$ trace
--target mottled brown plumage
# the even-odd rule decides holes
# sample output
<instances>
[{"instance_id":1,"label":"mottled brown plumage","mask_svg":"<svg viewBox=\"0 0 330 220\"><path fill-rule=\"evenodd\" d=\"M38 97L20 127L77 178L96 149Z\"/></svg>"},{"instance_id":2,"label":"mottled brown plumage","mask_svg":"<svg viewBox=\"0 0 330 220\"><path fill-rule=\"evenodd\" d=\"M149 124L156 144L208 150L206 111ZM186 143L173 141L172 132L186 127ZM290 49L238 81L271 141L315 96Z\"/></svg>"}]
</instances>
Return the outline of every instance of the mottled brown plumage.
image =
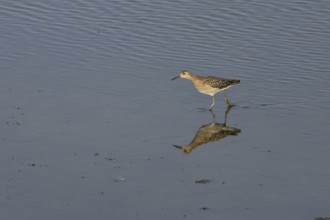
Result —
<instances>
[{"instance_id":1,"label":"mottled brown plumage","mask_svg":"<svg viewBox=\"0 0 330 220\"><path fill-rule=\"evenodd\" d=\"M184 70L177 76L172 79L173 80L179 78L185 78L191 80L197 90L202 93L205 94L212 96L212 103L210 107L210 111L212 109L215 103L214 96L214 95L231 87L241 82L239 81L241 80L231 79L224 79L219 77L211 76L203 76L195 75L186 70ZM232 106L227 98L225 92L225 100L228 106Z\"/></svg>"},{"instance_id":2,"label":"mottled brown plumage","mask_svg":"<svg viewBox=\"0 0 330 220\"><path fill-rule=\"evenodd\" d=\"M221 78L212 76L207 76L209 77L205 77L202 83L203 85L207 84L212 87L214 88L223 89L228 88L226 87L232 86L239 83L240 81L241 80L225 79Z\"/></svg>"},{"instance_id":3,"label":"mottled brown plumage","mask_svg":"<svg viewBox=\"0 0 330 220\"><path fill-rule=\"evenodd\" d=\"M213 142L218 141L227 137L228 136L237 136L241 131L241 129L227 126L227 115L232 107L228 107L226 113L225 111L224 123L216 123L215 121L215 117L216 117L212 110L211 112L213 118L213 122L201 126L195 134L194 138L193 139L189 144L185 145L172 145L175 147L181 150L183 153L188 154L194 149L201 145L206 144L210 142Z\"/></svg>"}]
</instances>

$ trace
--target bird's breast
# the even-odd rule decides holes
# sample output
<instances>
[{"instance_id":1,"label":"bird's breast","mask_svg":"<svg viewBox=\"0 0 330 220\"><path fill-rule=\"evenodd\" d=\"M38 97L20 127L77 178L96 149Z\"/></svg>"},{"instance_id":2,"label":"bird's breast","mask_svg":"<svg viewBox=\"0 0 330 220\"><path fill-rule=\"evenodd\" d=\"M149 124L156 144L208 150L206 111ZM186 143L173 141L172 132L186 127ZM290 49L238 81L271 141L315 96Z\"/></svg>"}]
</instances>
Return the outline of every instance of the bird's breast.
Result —
<instances>
[{"instance_id":1,"label":"bird's breast","mask_svg":"<svg viewBox=\"0 0 330 220\"><path fill-rule=\"evenodd\" d=\"M211 85L205 84L204 85L201 81L197 81L192 83L194 84L194 85L197 90L201 93L206 94L212 96L221 91L221 89L216 88L209 86Z\"/></svg>"}]
</instances>

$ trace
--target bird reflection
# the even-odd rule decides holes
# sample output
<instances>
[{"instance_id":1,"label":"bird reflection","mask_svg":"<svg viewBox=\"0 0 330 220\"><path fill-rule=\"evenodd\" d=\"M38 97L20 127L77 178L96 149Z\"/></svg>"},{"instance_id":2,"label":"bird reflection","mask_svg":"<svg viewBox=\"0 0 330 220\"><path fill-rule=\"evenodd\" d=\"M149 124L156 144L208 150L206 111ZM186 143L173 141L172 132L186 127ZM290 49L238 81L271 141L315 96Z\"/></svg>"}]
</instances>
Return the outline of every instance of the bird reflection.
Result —
<instances>
[{"instance_id":1,"label":"bird reflection","mask_svg":"<svg viewBox=\"0 0 330 220\"><path fill-rule=\"evenodd\" d=\"M175 147L181 150L183 153L188 154L194 149L200 145L205 144L209 142L213 142L218 141L228 136L234 136L238 135L241 131L239 128L229 127L227 125L227 115L231 109L231 105L226 110L224 118L224 124L218 123L217 124L215 120L216 116L215 114L211 109L210 112L212 116L212 122L208 124L203 125L199 128L190 144L181 146L179 145L172 145Z\"/></svg>"}]
</instances>

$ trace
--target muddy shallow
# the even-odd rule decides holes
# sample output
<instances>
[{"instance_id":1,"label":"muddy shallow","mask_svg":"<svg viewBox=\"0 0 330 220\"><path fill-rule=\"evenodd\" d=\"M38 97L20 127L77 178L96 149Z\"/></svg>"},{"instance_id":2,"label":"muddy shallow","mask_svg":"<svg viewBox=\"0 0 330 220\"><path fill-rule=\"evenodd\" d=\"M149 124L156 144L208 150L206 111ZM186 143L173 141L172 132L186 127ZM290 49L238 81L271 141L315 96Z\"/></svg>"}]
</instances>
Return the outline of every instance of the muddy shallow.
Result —
<instances>
[{"instance_id":1,"label":"muddy shallow","mask_svg":"<svg viewBox=\"0 0 330 220\"><path fill-rule=\"evenodd\" d=\"M254 1L248 3L208 1L207 3L179 2L175 3L142 1L138 2L100 1L93 3L82 1L47 3L40 1L21 3L6 0L0 10L1 42L0 67L1 76L0 85L0 174L1 180L0 219L220 219L314 219L318 217L329 217L330 171L328 164L330 151L328 129L330 116L329 34L330 3L290 2L285 1L269 3ZM188 69L195 73L241 79L241 83L228 91L228 97L235 106L226 113L227 108L221 93L217 95L213 114L205 109L211 104L211 98L195 91L189 81L182 79L170 81L181 69Z\"/></svg>"}]
</instances>

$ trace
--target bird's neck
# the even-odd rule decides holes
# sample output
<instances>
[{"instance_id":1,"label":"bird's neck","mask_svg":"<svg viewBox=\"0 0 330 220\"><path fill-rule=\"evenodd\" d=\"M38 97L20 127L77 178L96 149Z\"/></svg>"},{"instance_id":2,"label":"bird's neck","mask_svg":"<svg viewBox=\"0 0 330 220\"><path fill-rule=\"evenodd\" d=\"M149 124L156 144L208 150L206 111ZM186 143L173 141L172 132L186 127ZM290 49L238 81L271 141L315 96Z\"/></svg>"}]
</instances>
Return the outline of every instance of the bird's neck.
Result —
<instances>
[{"instance_id":1,"label":"bird's neck","mask_svg":"<svg viewBox=\"0 0 330 220\"><path fill-rule=\"evenodd\" d=\"M190 73L190 77L188 79L194 82L195 81L198 79L198 76L195 75Z\"/></svg>"}]
</instances>

